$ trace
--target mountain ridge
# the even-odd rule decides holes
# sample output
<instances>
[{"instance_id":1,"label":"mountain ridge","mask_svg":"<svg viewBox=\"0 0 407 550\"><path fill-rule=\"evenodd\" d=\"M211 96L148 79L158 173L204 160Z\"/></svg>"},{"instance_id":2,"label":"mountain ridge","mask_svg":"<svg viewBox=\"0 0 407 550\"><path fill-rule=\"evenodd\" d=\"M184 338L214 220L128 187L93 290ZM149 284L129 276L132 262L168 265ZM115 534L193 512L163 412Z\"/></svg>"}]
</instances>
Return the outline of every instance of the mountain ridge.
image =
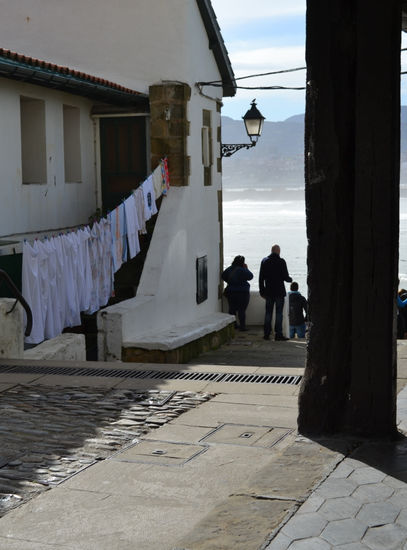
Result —
<instances>
[{"instance_id":1,"label":"mountain ridge","mask_svg":"<svg viewBox=\"0 0 407 550\"><path fill-rule=\"evenodd\" d=\"M304 114L296 114L283 121L264 121L263 132L256 146L247 150L243 149L232 156L223 159L223 185L225 189L232 188L266 188L270 186L304 185ZM246 133L243 121L222 116L222 143L249 143L249 139ZM401 106L400 113L401 151L400 179L402 184L407 184L407 106Z\"/></svg>"}]
</instances>

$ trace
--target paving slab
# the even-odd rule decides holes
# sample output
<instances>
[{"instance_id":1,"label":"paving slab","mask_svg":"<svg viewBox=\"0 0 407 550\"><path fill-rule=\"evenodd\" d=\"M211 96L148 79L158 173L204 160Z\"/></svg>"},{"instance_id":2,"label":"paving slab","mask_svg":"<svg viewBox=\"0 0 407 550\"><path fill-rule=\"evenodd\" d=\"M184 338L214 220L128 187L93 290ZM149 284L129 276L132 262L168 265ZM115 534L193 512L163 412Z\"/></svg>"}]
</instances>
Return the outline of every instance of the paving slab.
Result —
<instances>
[{"instance_id":1,"label":"paving slab","mask_svg":"<svg viewBox=\"0 0 407 550\"><path fill-rule=\"evenodd\" d=\"M91 491L98 490L111 494L123 494L135 496L147 496L158 499L176 499L181 502L214 502L222 500L235 491L240 490L241 481L243 477L248 475L247 464L252 460L261 467L270 462L270 455L266 455L262 449L244 448L237 449L229 447L221 448L213 446L193 460L180 466L169 467L161 464L154 465L135 462L124 452L109 460L100 463L65 482L64 487L72 489Z\"/></svg>"},{"instance_id":2,"label":"paving slab","mask_svg":"<svg viewBox=\"0 0 407 550\"><path fill-rule=\"evenodd\" d=\"M258 471L247 481L242 481L242 491L252 495L289 499L300 505L310 494L312 488L331 472L343 457L344 448L330 449L322 445L297 440L281 452L267 465Z\"/></svg>"},{"instance_id":3,"label":"paving slab","mask_svg":"<svg viewBox=\"0 0 407 550\"><path fill-rule=\"evenodd\" d=\"M208 385L207 381L171 380L159 380L146 378L144 379L129 379L121 380L115 387L118 389L149 389L153 388L161 391L165 390L174 391L182 391L205 392Z\"/></svg>"},{"instance_id":4,"label":"paving slab","mask_svg":"<svg viewBox=\"0 0 407 550\"><path fill-rule=\"evenodd\" d=\"M4 537L0 535L0 548L3 550L27 550L29 547L29 550L60 550L62 549L61 545L57 545L45 543L36 543L32 541L28 540L21 540L11 539ZM75 550L71 547L63 546L64 550Z\"/></svg>"},{"instance_id":5,"label":"paving slab","mask_svg":"<svg viewBox=\"0 0 407 550\"><path fill-rule=\"evenodd\" d=\"M310 537L312 538L298 540L294 541L290 546L290 550L330 550L332 547L327 543L321 539L314 537Z\"/></svg>"},{"instance_id":6,"label":"paving slab","mask_svg":"<svg viewBox=\"0 0 407 550\"><path fill-rule=\"evenodd\" d=\"M266 540L267 534L283 520L290 508L290 503L272 500L262 500L245 496L231 496L215 508L195 526L192 532L177 541L177 548L182 548L193 550L258 550Z\"/></svg>"},{"instance_id":7,"label":"paving slab","mask_svg":"<svg viewBox=\"0 0 407 550\"><path fill-rule=\"evenodd\" d=\"M231 403L238 404L255 405L276 406L291 407L297 409L298 405L298 400L297 396L269 395L264 395L240 393L228 394L222 393L217 395L212 399L212 403Z\"/></svg>"},{"instance_id":8,"label":"paving slab","mask_svg":"<svg viewBox=\"0 0 407 550\"><path fill-rule=\"evenodd\" d=\"M177 424L169 423L157 430L152 431L148 435L149 440L162 440L172 442L199 443L201 439L205 437L212 428L203 427L189 426L182 424Z\"/></svg>"},{"instance_id":9,"label":"paving slab","mask_svg":"<svg viewBox=\"0 0 407 550\"><path fill-rule=\"evenodd\" d=\"M0 384L27 384L41 379L43 375L34 374L30 374L8 373L2 373L0 368Z\"/></svg>"},{"instance_id":10,"label":"paving slab","mask_svg":"<svg viewBox=\"0 0 407 550\"><path fill-rule=\"evenodd\" d=\"M5 391L12 387L16 385L17 384L11 383L0 383L0 392Z\"/></svg>"},{"instance_id":11,"label":"paving slab","mask_svg":"<svg viewBox=\"0 0 407 550\"><path fill-rule=\"evenodd\" d=\"M209 402L199 407L199 411L189 411L173 421L172 424L183 424L195 426L201 426L216 427L222 423L230 423L277 427L296 428L296 410L290 407L283 407L260 405L249 405L239 404L238 406L229 403Z\"/></svg>"},{"instance_id":12,"label":"paving slab","mask_svg":"<svg viewBox=\"0 0 407 550\"><path fill-rule=\"evenodd\" d=\"M304 371L304 367L286 367L283 363L279 365L273 362L273 366L263 366L256 368L256 374L268 374L294 376L299 376L303 375Z\"/></svg>"},{"instance_id":13,"label":"paving slab","mask_svg":"<svg viewBox=\"0 0 407 550\"><path fill-rule=\"evenodd\" d=\"M0 550L48 549L83 550L173 550L177 549L198 550L264 550L324 550L328 548L347 550L366 548L403 548L407 541L407 441L366 443L350 454L355 442L313 441L290 434L272 448L237 444L231 439L205 437L213 429L223 425L295 427L298 387L278 384L203 383L176 381L109 379L110 386L125 391L127 382L134 389L211 391L216 397L141 438L146 449L175 449L175 444L181 444L178 463L163 460L150 465L148 453L134 453L136 445L91 466L26 504L6 514L0 521ZM238 337L234 344L216 353L222 365L213 364L208 355L192 365L162 365L107 363L102 368L168 371L185 370L208 372L253 372L267 374L301 374L305 353L305 342L258 342L258 330ZM19 379L40 383L47 379L70 384L77 378L78 385L104 385L105 377L67 377L2 374L0 365L0 391ZM407 425L407 394L400 395L399 412L401 426ZM402 347L400 374L407 374L407 341ZM204 452L189 456L187 450L205 447ZM101 363L87 363L86 367L101 368ZM159 424L160 416L154 412L152 420ZM68 366L84 366L75 361ZM125 423L117 429L127 429Z\"/></svg>"},{"instance_id":14,"label":"paving slab","mask_svg":"<svg viewBox=\"0 0 407 550\"><path fill-rule=\"evenodd\" d=\"M334 545L354 543L360 541L363 537L367 529L366 525L361 520L351 518L350 519L334 520L329 522L329 523L320 536L330 544Z\"/></svg>"},{"instance_id":15,"label":"paving slab","mask_svg":"<svg viewBox=\"0 0 407 550\"><path fill-rule=\"evenodd\" d=\"M356 499L349 497L340 497L325 499L323 497L319 497L323 502L318 511L329 521L348 519L355 517L362 507L362 503ZM315 493L312 498L318 498L318 497Z\"/></svg>"},{"instance_id":16,"label":"paving slab","mask_svg":"<svg viewBox=\"0 0 407 550\"><path fill-rule=\"evenodd\" d=\"M259 383L247 383L225 382L210 382L205 386L204 391L211 393L241 393L261 395L268 395L297 396L299 391L299 387L294 385L285 384Z\"/></svg>"},{"instance_id":17,"label":"paving slab","mask_svg":"<svg viewBox=\"0 0 407 550\"><path fill-rule=\"evenodd\" d=\"M389 524L376 527L369 528L366 533L362 541L364 543L372 550L397 550L403 547L407 537L407 529L396 524Z\"/></svg>"},{"instance_id":18,"label":"paving slab","mask_svg":"<svg viewBox=\"0 0 407 550\"><path fill-rule=\"evenodd\" d=\"M205 502L196 502L194 506L177 500L150 498L146 496L136 497L120 494L107 495L79 490L71 490L58 488L25 505L24 522L18 510L2 519L2 531L9 537L17 536L31 542L56 544L77 550L101 550L124 549L151 550L155 548L171 548L171 542L177 539L184 525L191 526L196 520L196 516L207 513ZM160 524L160 530L154 530L151 526ZM183 522L178 521L182 516ZM32 546L27 545L26 550Z\"/></svg>"},{"instance_id":19,"label":"paving slab","mask_svg":"<svg viewBox=\"0 0 407 550\"><path fill-rule=\"evenodd\" d=\"M294 519L283 527L282 531L285 535L293 540L316 537L318 537L327 525L328 521L327 519L317 512L313 512L305 514L297 514Z\"/></svg>"},{"instance_id":20,"label":"paving slab","mask_svg":"<svg viewBox=\"0 0 407 550\"><path fill-rule=\"evenodd\" d=\"M44 375L39 378L26 382L32 385L59 386L68 387L66 386L77 387L85 387L83 386L92 387L111 388L118 386L122 379L120 378L97 376L77 376L55 375Z\"/></svg>"}]
</instances>

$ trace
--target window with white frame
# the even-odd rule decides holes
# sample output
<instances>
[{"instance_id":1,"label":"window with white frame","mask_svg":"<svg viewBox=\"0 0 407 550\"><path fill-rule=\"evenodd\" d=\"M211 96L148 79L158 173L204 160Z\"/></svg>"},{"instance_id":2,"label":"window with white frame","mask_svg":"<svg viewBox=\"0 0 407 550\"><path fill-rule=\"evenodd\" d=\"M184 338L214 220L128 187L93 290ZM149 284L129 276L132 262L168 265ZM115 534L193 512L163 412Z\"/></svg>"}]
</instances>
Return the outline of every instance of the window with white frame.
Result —
<instances>
[{"instance_id":1,"label":"window with white frame","mask_svg":"<svg viewBox=\"0 0 407 550\"><path fill-rule=\"evenodd\" d=\"M201 133L202 139L202 162L204 169L204 185L212 185L212 166L213 162L212 147L212 136L211 115L211 111L203 109L202 114L202 129Z\"/></svg>"}]
</instances>

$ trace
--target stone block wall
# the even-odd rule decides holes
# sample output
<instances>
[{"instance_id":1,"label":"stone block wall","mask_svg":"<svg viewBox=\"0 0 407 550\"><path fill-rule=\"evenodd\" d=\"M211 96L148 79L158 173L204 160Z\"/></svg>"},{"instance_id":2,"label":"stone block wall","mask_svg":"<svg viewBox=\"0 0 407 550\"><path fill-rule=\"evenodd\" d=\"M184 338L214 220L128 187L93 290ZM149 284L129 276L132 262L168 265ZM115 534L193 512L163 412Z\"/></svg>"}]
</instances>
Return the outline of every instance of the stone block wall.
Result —
<instances>
[{"instance_id":1,"label":"stone block wall","mask_svg":"<svg viewBox=\"0 0 407 550\"><path fill-rule=\"evenodd\" d=\"M230 341L234 336L235 331L233 322L219 331L213 332L177 348L170 350L153 350L136 347L122 347L122 361L127 362L150 363L165 363L180 364L185 363L205 352L219 348L223 344Z\"/></svg>"},{"instance_id":2,"label":"stone block wall","mask_svg":"<svg viewBox=\"0 0 407 550\"><path fill-rule=\"evenodd\" d=\"M150 132L151 146L151 166L153 171L165 155L168 159L171 181L171 186L188 186L190 171L190 165L189 158L186 154L187 149L186 144L189 133L189 122L187 118L187 106L191 96L191 89L189 85L180 83L164 83L150 86L149 90L151 122Z\"/></svg>"}]
</instances>

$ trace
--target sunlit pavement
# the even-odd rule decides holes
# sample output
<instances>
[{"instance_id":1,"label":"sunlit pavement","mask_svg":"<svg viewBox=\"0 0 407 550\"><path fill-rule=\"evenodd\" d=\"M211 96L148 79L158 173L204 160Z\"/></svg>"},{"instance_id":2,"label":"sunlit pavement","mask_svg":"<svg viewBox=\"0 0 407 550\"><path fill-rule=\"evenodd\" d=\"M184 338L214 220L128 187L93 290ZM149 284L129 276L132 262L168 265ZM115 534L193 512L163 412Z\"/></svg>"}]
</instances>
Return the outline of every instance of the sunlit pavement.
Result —
<instances>
[{"instance_id":1,"label":"sunlit pavement","mask_svg":"<svg viewBox=\"0 0 407 550\"><path fill-rule=\"evenodd\" d=\"M122 391L167 392L192 392L203 401L177 413L160 427L137 436L137 441L121 447L5 515L0 521L0 546L2 550L60 548L75 550L133 549L231 549L290 548L403 548L406 538L404 519L407 502L403 457L407 450L403 439L394 444L372 442L361 445L354 441L311 441L295 435L298 385L272 383L174 379L133 379L108 376L78 376L34 374L3 374L0 367L0 389L7 393L12 388L18 392L19 384L36 388L58 386L75 388L80 393L82 388ZM219 350L205 354L189 365L143 365L103 364L104 369L141 369L145 372L253 374L259 380L266 375L285 374L300 375L305 358L305 343L301 341L275 342L262 340L259 328L236 334L235 341ZM405 384L407 349L403 340L399 344L399 388ZM407 396L399 395L400 428L407 426ZM128 413L134 402L123 407L123 413ZM0 427L7 426L7 415L3 416ZM44 433L38 433L38 441L44 441ZM120 430L132 429L122 424Z\"/></svg>"}]
</instances>

